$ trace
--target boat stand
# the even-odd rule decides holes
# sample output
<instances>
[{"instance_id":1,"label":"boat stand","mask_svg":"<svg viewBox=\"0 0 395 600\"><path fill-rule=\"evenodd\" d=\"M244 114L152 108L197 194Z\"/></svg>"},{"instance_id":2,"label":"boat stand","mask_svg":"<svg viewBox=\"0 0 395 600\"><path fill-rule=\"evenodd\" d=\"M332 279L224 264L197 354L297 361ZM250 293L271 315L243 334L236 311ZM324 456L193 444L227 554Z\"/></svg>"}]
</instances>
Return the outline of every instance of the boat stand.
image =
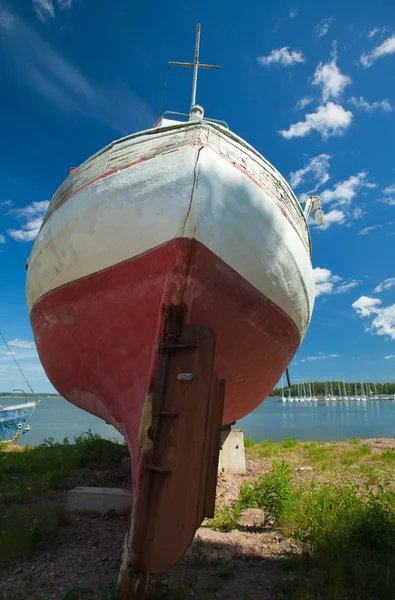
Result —
<instances>
[{"instance_id":1,"label":"boat stand","mask_svg":"<svg viewBox=\"0 0 395 600\"><path fill-rule=\"evenodd\" d=\"M158 573L168 570L182 557L190 545L197 529L205 517L214 517L214 511L219 453L220 448L225 386L224 380L219 380L214 370L215 336L212 331L202 326L185 324L185 307L168 307L164 336L159 347L160 356L157 368L152 403L152 419L147 431L153 446L142 453L142 466L140 476L140 491L136 507L132 510L131 533L125 540L123 556L118 585L118 600L142 600L145 596L149 573Z\"/></svg>"}]
</instances>

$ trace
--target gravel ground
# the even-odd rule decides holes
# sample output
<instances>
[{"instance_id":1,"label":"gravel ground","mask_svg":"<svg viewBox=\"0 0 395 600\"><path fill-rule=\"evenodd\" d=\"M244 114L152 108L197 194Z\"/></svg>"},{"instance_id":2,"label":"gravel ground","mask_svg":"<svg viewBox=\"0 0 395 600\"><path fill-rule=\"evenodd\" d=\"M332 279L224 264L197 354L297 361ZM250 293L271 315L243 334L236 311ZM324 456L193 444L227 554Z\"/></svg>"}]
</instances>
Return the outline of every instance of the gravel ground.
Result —
<instances>
[{"instance_id":1,"label":"gravel ground","mask_svg":"<svg viewBox=\"0 0 395 600\"><path fill-rule=\"evenodd\" d=\"M276 587L281 578L284 565L284 554L290 551L301 552L301 548L292 540L285 537L278 531L269 531L262 528L262 511L250 510L244 513L239 527L228 534L213 530L203 524L196 533L194 541L187 553L177 565L159 577L151 577L149 590L156 590L156 598L210 598L244 600L273 600L277 598ZM0 572L0 600L107 600L111 596L103 596L98 590L98 585L116 576L120 563L123 540L127 529L128 519L117 516L107 520L96 515L80 515L72 514L68 525L62 527L59 537L34 555L16 563ZM270 459L253 459L247 461L247 473L243 475L218 475L217 506L222 506L236 500L242 481L255 479L260 473L269 470ZM70 488L80 485L118 487L128 487L130 478L118 467L97 472L85 468L70 480ZM372 452L378 452L387 447L395 447L395 439L386 439L379 442L375 440L363 440L372 445ZM300 467L295 461L294 467L298 477L307 482L313 477L313 470L309 469L298 471ZM51 501L52 505L64 506L66 493L61 493ZM174 595L165 589L184 590L182 595ZM77 595L70 595L70 590L79 588Z\"/></svg>"}]
</instances>

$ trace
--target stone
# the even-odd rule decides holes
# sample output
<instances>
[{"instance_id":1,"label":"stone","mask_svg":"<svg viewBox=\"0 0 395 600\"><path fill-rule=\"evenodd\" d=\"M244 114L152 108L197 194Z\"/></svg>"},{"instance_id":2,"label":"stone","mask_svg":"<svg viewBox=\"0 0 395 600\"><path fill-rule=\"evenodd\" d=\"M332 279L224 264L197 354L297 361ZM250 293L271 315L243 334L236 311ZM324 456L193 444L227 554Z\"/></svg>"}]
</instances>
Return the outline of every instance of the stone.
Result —
<instances>
[{"instance_id":1,"label":"stone","mask_svg":"<svg viewBox=\"0 0 395 600\"><path fill-rule=\"evenodd\" d=\"M102 512L101 517L104 518L111 518L115 516L116 516L117 513L116 513L115 509L111 508Z\"/></svg>"}]
</instances>

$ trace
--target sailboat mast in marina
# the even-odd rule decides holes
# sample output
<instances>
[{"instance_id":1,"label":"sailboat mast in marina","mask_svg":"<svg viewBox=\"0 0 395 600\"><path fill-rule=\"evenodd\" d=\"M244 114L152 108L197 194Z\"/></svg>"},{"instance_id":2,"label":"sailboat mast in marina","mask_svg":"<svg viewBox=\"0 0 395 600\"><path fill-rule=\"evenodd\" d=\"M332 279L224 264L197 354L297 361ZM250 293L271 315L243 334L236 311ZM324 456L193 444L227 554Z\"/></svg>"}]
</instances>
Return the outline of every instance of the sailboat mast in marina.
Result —
<instances>
[{"instance_id":1,"label":"sailboat mast in marina","mask_svg":"<svg viewBox=\"0 0 395 600\"><path fill-rule=\"evenodd\" d=\"M308 219L313 212L319 225L324 219L318 196L310 196L303 209L280 172L253 147L229 129L225 122L206 118L202 106L196 104L198 70L214 67L199 63L200 29L198 25L193 63L177 63L193 68L192 103L187 114L166 112L151 128L110 143L70 173L53 196L29 258L27 274L27 301L38 353L51 383L66 400L114 425L123 434L132 456L133 501L119 584L126 594L142 594L149 574L167 570L183 556L203 518L213 516L221 429L253 411L274 388L308 332L315 296Z\"/></svg>"}]
</instances>

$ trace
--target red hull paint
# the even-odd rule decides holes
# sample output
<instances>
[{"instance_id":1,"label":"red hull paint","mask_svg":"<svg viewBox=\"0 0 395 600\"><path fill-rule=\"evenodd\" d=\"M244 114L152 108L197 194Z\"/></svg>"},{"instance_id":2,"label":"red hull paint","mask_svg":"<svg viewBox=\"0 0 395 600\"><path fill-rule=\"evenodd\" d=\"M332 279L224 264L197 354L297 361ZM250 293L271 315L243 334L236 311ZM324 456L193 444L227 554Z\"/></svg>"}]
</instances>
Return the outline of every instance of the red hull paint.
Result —
<instances>
[{"instance_id":1,"label":"red hull paint","mask_svg":"<svg viewBox=\"0 0 395 600\"><path fill-rule=\"evenodd\" d=\"M273 388L299 346L300 336L296 326L283 312L204 246L194 240L179 238L123 263L50 292L37 302L31 312L31 320L40 358L50 380L61 395L82 408L114 424L127 438L132 449L136 451L143 402L150 389L157 359L157 344L162 336L165 305L186 303L189 311L186 321L213 329L217 337L215 367L218 376L227 381L223 424L236 421L256 408Z\"/></svg>"}]
</instances>

